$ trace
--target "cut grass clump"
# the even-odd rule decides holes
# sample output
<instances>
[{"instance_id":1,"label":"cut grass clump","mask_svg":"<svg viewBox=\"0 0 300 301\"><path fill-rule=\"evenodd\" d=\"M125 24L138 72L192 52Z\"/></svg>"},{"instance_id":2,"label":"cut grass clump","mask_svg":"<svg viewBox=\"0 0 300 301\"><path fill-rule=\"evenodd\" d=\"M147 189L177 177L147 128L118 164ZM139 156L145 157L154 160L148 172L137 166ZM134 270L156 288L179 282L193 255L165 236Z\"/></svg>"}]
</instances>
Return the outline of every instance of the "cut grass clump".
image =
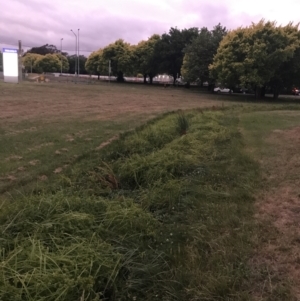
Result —
<instances>
[{"instance_id":1,"label":"cut grass clump","mask_svg":"<svg viewBox=\"0 0 300 301\"><path fill-rule=\"evenodd\" d=\"M251 252L252 214L252 193L259 176L257 165L244 153L242 139L238 129L238 121L229 110L167 114L128 134L98 152L99 159L93 170L73 170L61 183L63 190L49 195L30 197L10 203L5 203L0 218L1 230L2 268L3 272L0 277L0 299L6 299L9 293L16 300L112 300L244 300L251 289L247 283L251 276L247 263Z\"/></svg>"},{"instance_id":2,"label":"cut grass clump","mask_svg":"<svg viewBox=\"0 0 300 301\"><path fill-rule=\"evenodd\" d=\"M83 200L77 197L68 197L61 192L52 197L46 196L38 198L27 198L11 204L5 204L1 216L1 238L0 245L1 249L0 300L76 300L85 293L85 300L94 300L104 298L111 300L118 298L126 292L130 294L142 291L146 282L153 290L158 289L164 273L167 269L163 255L149 247L155 240L155 234L159 233L160 225L151 215L129 200L124 199L107 201L100 199L87 198Z\"/></svg>"}]
</instances>

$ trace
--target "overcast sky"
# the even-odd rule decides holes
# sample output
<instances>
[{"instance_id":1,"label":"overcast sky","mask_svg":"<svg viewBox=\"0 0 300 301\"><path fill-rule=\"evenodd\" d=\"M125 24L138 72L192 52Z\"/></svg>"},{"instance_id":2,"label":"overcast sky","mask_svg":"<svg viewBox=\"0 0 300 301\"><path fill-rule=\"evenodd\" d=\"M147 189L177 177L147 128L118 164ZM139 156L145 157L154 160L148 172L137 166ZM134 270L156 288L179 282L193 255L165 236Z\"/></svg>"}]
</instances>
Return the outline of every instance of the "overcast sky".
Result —
<instances>
[{"instance_id":1,"label":"overcast sky","mask_svg":"<svg viewBox=\"0 0 300 301\"><path fill-rule=\"evenodd\" d=\"M291 21L297 24L300 20L299 0L273 1L269 0L132 0L5 0L1 0L0 21L0 46L12 45L17 47L17 41L22 40L23 45L29 47L47 44L55 44L60 50L60 39L63 38L63 50L71 53L75 46L75 38L70 29L76 32L80 27L80 49L82 54L87 54L121 38L133 44L149 37L155 33L161 34L168 31L170 27L185 28L206 26L210 29L219 23L231 30L239 26L246 26L261 19L275 21L279 24L285 25Z\"/></svg>"}]
</instances>

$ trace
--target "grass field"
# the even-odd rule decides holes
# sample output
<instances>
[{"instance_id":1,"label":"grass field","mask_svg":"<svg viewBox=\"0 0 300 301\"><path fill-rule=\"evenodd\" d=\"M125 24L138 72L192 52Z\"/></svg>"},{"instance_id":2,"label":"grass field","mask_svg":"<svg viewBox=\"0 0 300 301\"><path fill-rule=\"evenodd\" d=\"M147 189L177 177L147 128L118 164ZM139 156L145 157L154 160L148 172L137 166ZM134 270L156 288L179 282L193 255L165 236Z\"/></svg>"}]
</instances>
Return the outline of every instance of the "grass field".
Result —
<instances>
[{"instance_id":1,"label":"grass field","mask_svg":"<svg viewBox=\"0 0 300 301\"><path fill-rule=\"evenodd\" d=\"M157 87L152 88L138 85L129 85L103 84L95 86L68 84L48 84L24 83L24 85L1 85L0 118L0 130L1 140L0 155L3 159L0 163L0 194L11 189L9 188L19 188L27 183L40 182L60 172L72 163L79 156L88 153L116 134L131 129L157 115L172 110L211 106L220 106L229 104L225 97L206 95L199 97L199 93L189 92L183 89L177 89Z\"/></svg>"},{"instance_id":2,"label":"grass field","mask_svg":"<svg viewBox=\"0 0 300 301\"><path fill-rule=\"evenodd\" d=\"M300 180L300 104L276 104L253 102L251 96L213 95L191 89L109 84L90 85L25 83L17 86L0 84L0 239L1 257L0 300L259 300L300 300L299 218Z\"/></svg>"}]
</instances>

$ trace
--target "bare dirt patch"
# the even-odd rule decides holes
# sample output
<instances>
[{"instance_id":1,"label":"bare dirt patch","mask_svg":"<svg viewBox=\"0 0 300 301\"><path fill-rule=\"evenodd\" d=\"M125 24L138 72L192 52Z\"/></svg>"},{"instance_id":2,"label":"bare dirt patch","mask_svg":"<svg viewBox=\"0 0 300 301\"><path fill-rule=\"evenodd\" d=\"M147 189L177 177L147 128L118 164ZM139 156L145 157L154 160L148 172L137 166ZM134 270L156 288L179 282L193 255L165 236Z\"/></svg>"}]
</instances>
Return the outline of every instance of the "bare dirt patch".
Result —
<instances>
[{"instance_id":1,"label":"bare dirt patch","mask_svg":"<svg viewBox=\"0 0 300 301\"><path fill-rule=\"evenodd\" d=\"M99 150L103 148L108 145L115 140L117 140L119 137L119 135L116 135L106 141L100 144L96 149L97 150Z\"/></svg>"},{"instance_id":2,"label":"bare dirt patch","mask_svg":"<svg viewBox=\"0 0 300 301\"><path fill-rule=\"evenodd\" d=\"M16 177L12 175L8 175L6 179L11 182L13 182L17 180L17 178Z\"/></svg>"},{"instance_id":3,"label":"bare dirt patch","mask_svg":"<svg viewBox=\"0 0 300 301\"><path fill-rule=\"evenodd\" d=\"M56 150L55 153L57 155L61 155L63 153L68 152L70 151L66 148L61 148L63 149Z\"/></svg>"},{"instance_id":4,"label":"bare dirt patch","mask_svg":"<svg viewBox=\"0 0 300 301\"><path fill-rule=\"evenodd\" d=\"M39 145L33 146L35 147L28 148L28 150L32 152L33 151L37 151L44 147L52 146L54 143L52 142L48 142L50 143L43 143Z\"/></svg>"},{"instance_id":5,"label":"bare dirt patch","mask_svg":"<svg viewBox=\"0 0 300 301\"><path fill-rule=\"evenodd\" d=\"M56 168L53 172L53 173L58 174L62 172L63 170L63 168L61 167Z\"/></svg>"},{"instance_id":6,"label":"bare dirt patch","mask_svg":"<svg viewBox=\"0 0 300 301\"><path fill-rule=\"evenodd\" d=\"M46 175L42 175L38 177L38 180L43 181L43 182L48 180L48 177Z\"/></svg>"},{"instance_id":7,"label":"bare dirt patch","mask_svg":"<svg viewBox=\"0 0 300 301\"><path fill-rule=\"evenodd\" d=\"M277 274L282 279L289 279L292 283L295 300L300 300L300 151L300 127L296 127L288 130L274 130L267 140L268 143L276 148L276 156L271 156L262 160L262 166L265 173L265 179L269 188L258 197L257 206L257 214L256 216L259 221L270 222L276 228L276 235L268 238L266 244L261 247L257 257L260 264L265 264L270 267L272 273Z\"/></svg>"},{"instance_id":8,"label":"bare dirt patch","mask_svg":"<svg viewBox=\"0 0 300 301\"><path fill-rule=\"evenodd\" d=\"M37 130L37 128L35 127L31 127L31 128L19 130L15 130L6 132L5 135L10 136L21 134L27 132L33 132ZM1 113L0 116L1 118Z\"/></svg>"},{"instance_id":9,"label":"bare dirt patch","mask_svg":"<svg viewBox=\"0 0 300 301\"><path fill-rule=\"evenodd\" d=\"M22 156L14 155L11 156L5 159L5 161L17 161L22 159Z\"/></svg>"},{"instance_id":10,"label":"bare dirt patch","mask_svg":"<svg viewBox=\"0 0 300 301\"><path fill-rule=\"evenodd\" d=\"M74 137L70 135L66 135L66 142L72 142L76 139Z\"/></svg>"},{"instance_id":11,"label":"bare dirt patch","mask_svg":"<svg viewBox=\"0 0 300 301\"><path fill-rule=\"evenodd\" d=\"M28 165L35 166L41 162L38 160L32 160L28 163L30 164Z\"/></svg>"}]
</instances>

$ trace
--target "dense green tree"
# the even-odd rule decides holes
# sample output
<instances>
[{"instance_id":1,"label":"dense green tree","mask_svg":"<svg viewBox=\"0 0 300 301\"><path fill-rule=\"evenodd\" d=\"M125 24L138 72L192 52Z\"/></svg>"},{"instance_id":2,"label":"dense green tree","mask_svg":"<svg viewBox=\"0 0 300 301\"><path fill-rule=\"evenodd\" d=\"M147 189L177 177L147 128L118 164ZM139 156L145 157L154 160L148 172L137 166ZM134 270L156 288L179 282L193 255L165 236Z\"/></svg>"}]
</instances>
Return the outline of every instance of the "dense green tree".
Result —
<instances>
[{"instance_id":1,"label":"dense green tree","mask_svg":"<svg viewBox=\"0 0 300 301\"><path fill-rule=\"evenodd\" d=\"M201 86L204 82L209 80L209 65L211 64L219 46L220 42L226 34L227 32L226 28L218 24L211 31L204 27L200 29L199 34L184 50L185 55L184 56L182 68L181 73L185 80L190 82L200 80Z\"/></svg>"},{"instance_id":2,"label":"dense green tree","mask_svg":"<svg viewBox=\"0 0 300 301\"><path fill-rule=\"evenodd\" d=\"M108 74L108 69L109 59L111 62L111 73L117 77L117 81L122 82L124 81L124 73L131 76L134 72L134 47L120 39L115 42L109 45L104 48L92 53L88 58L86 62L85 66L88 72L94 74Z\"/></svg>"},{"instance_id":3,"label":"dense green tree","mask_svg":"<svg viewBox=\"0 0 300 301\"><path fill-rule=\"evenodd\" d=\"M300 87L300 46L295 51L292 58L282 63L278 69L267 84L267 88L269 88L273 94L273 98L277 98L282 90L286 89L287 91L291 91L293 87Z\"/></svg>"},{"instance_id":4,"label":"dense green tree","mask_svg":"<svg viewBox=\"0 0 300 301\"><path fill-rule=\"evenodd\" d=\"M69 64L69 68L68 73L73 74L75 74L75 69L77 73L77 69L78 59L76 55L68 55L67 57ZM79 64L80 74L87 74L87 70L86 70L85 66L87 59L84 55L80 55L79 58Z\"/></svg>"},{"instance_id":5,"label":"dense green tree","mask_svg":"<svg viewBox=\"0 0 300 301\"><path fill-rule=\"evenodd\" d=\"M183 61L184 54L183 49L189 44L198 36L199 32L198 28L193 28L180 30L176 28L171 28L168 33L163 34L160 40L156 43L155 50L155 60L159 62L159 72L166 73L172 75L174 79L174 85L177 76L181 74L181 69Z\"/></svg>"},{"instance_id":6,"label":"dense green tree","mask_svg":"<svg viewBox=\"0 0 300 301\"><path fill-rule=\"evenodd\" d=\"M59 58L58 55L54 54L46 54L46 55L38 57L39 58L35 61L34 66L35 70L40 73L45 72L60 72L61 68L61 63ZM68 61L66 59L66 61L68 65ZM68 71L68 67L67 65L67 69Z\"/></svg>"},{"instance_id":7,"label":"dense green tree","mask_svg":"<svg viewBox=\"0 0 300 301\"><path fill-rule=\"evenodd\" d=\"M42 55L33 53L29 53L27 52L22 58L22 62L25 67L25 69L27 72L34 73L38 71L35 68L35 64L36 60L43 57Z\"/></svg>"},{"instance_id":8,"label":"dense green tree","mask_svg":"<svg viewBox=\"0 0 300 301\"><path fill-rule=\"evenodd\" d=\"M144 79L144 83L146 83L146 79L148 75L149 76L150 82L150 84L152 84L153 78L158 72L159 68L159 62L155 57L155 47L157 43L158 43L160 39L159 35L156 34L152 36L146 41L143 41L139 42L137 46L134 49L134 60L135 72L143 74Z\"/></svg>"},{"instance_id":9,"label":"dense green tree","mask_svg":"<svg viewBox=\"0 0 300 301\"><path fill-rule=\"evenodd\" d=\"M52 55L58 56L57 57L60 63L59 73L61 70L61 62L62 64L62 72L64 73L69 72L69 62L67 57L59 53L55 54Z\"/></svg>"},{"instance_id":10,"label":"dense green tree","mask_svg":"<svg viewBox=\"0 0 300 301\"><path fill-rule=\"evenodd\" d=\"M111 61L112 74L117 75L117 81L122 82L124 81L124 73L131 76L134 72L134 48L130 44L125 42L121 38L115 42L111 44L104 48L102 54L103 60L107 65L109 60Z\"/></svg>"},{"instance_id":11,"label":"dense green tree","mask_svg":"<svg viewBox=\"0 0 300 301\"><path fill-rule=\"evenodd\" d=\"M99 50L92 53L91 54L87 59L85 65L85 69L86 69L88 73L96 75L98 75L98 79L101 74L106 75L108 75L108 62L104 60L103 55L103 51L104 50L100 49Z\"/></svg>"},{"instance_id":12,"label":"dense green tree","mask_svg":"<svg viewBox=\"0 0 300 301\"><path fill-rule=\"evenodd\" d=\"M60 53L60 49L59 51L56 47L57 46L46 44L39 47L34 47L28 50L27 53L33 53L42 55L51 54ZM66 53L62 53L65 55L66 55Z\"/></svg>"},{"instance_id":13,"label":"dense green tree","mask_svg":"<svg viewBox=\"0 0 300 301\"><path fill-rule=\"evenodd\" d=\"M62 71L64 72L68 72L69 68L69 64L67 58L59 53L53 54L42 55L33 53L27 53L23 56L22 61L23 65L24 65L27 72L35 72L39 73L44 72L61 72L61 62L62 64Z\"/></svg>"},{"instance_id":14,"label":"dense green tree","mask_svg":"<svg viewBox=\"0 0 300 301\"><path fill-rule=\"evenodd\" d=\"M285 26L276 26L276 22L266 22L262 19L259 23L243 28L241 27L228 33L221 42L212 64L210 67L212 77L224 84L229 86L233 86L237 84L245 87L250 86L256 91L256 97L264 96L264 91L267 86L272 86L274 97L278 97L280 90L284 85L291 84L295 75L299 72L299 63L297 59L299 56L300 38L298 25L289 24Z\"/></svg>"}]
</instances>

